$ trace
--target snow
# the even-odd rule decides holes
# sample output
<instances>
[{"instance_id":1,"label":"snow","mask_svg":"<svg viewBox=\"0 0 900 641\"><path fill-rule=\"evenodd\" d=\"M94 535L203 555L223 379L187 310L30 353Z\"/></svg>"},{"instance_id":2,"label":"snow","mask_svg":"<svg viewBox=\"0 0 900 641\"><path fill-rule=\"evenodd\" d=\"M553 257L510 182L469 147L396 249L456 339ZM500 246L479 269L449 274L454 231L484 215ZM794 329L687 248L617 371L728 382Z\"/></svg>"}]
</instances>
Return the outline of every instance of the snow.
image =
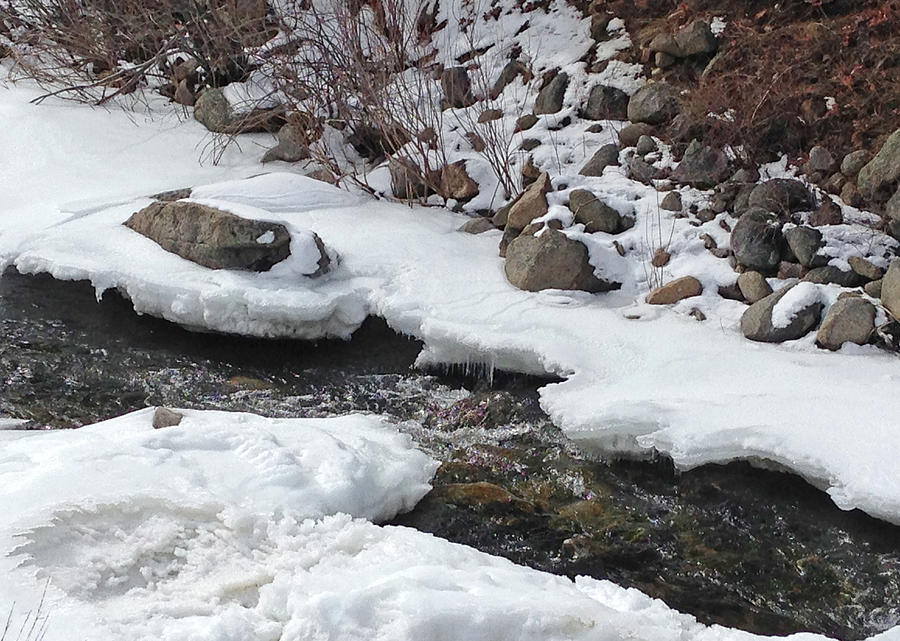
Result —
<instances>
[{"instance_id":1,"label":"snow","mask_svg":"<svg viewBox=\"0 0 900 641\"><path fill-rule=\"evenodd\" d=\"M6 580L0 586L0 609L6 612L14 599L13 630L47 590L40 610L47 619L46 641L58 641L78 636L95 640L234 641L289 639L396 641L459 639L494 641L519 640L751 641L762 637L717 626L708 627L635 590L585 577L569 579L536 571L408 528L378 526L365 519L382 520L410 507L426 492L437 463L417 450L384 419L359 415L327 419L270 419L239 413L188 411L179 426L153 430L151 408L77 430L50 432L0 432L0 506L6 515L0 527L0 568ZM799 641L821 641L823 637L807 634L790 637ZM889 632L880 641L897 639Z\"/></svg>"},{"instance_id":2,"label":"snow","mask_svg":"<svg viewBox=\"0 0 900 641\"><path fill-rule=\"evenodd\" d=\"M822 301L820 289L816 284L809 282L800 282L791 288L773 307L771 316L772 326L776 328L783 328L788 326L800 312Z\"/></svg>"}]
</instances>

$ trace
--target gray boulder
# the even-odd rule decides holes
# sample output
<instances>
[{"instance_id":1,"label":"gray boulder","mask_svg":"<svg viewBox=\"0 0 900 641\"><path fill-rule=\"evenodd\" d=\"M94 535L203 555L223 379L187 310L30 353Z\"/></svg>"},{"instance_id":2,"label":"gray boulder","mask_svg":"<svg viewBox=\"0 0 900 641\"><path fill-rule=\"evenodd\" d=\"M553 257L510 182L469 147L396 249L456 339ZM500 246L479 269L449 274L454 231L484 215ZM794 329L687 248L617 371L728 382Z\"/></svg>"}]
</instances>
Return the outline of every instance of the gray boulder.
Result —
<instances>
[{"instance_id":1,"label":"gray boulder","mask_svg":"<svg viewBox=\"0 0 900 641\"><path fill-rule=\"evenodd\" d=\"M679 212L682 210L683 206L682 198L680 193L676 191L670 191L665 195L660 204L660 208L667 211L672 211Z\"/></svg>"},{"instance_id":2,"label":"gray boulder","mask_svg":"<svg viewBox=\"0 0 900 641\"><path fill-rule=\"evenodd\" d=\"M869 161L871 156L867 150L857 150L847 154L843 159L840 168L840 173L848 178L855 178L859 172Z\"/></svg>"},{"instance_id":3,"label":"gray boulder","mask_svg":"<svg viewBox=\"0 0 900 641\"><path fill-rule=\"evenodd\" d=\"M618 147L614 144L608 144L601 147L584 166L578 174L590 177L601 176L605 167L618 165L618 160L619 154Z\"/></svg>"},{"instance_id":4,"label":"gray boulder","mask_svg":"<svg viewBox=\"0 0 900 641\"><path fill-rule=\"evenodd\" d=\"M646 85L637 91L629 100L627 112L628 119L635 123L645 123L655 125L670 121L678 112L678 91L672 86L663 82L654 82Z\"/></svg>"},{"instance_id":5,"label":"gray boulder","mask_svg":"<svg viewBox=\"0 0 900 641\"><path fill-rule=\"evenodd\" d=\"M728 159L722 151L702 144L695 140L690 143L672 177L677 182L703 189L713 188L728 176Z\"/></svg>"},{"instance_id":6,"label":"gray boulder","mask_svg":"<svg viewBox=\"0 0 900 641\"><path fill-rule=\"evenodd\" d=\"M814 205L814 198L804 184L794 179L771 179L754 187L748 199L748 206L764 208L768 211L783 215L796 211L812 209Z\"/></svg>"},{"instance_id":7,"label":"gray boulder","mask_svg":"<svg viewBox=\"0 0 900 641\"><path fill-rule=\"evenodd\" d=\"M822 244L822 235L820 231L811 227L801 226L789 229L783 233L787 243L799 263L806 267L815 267L817 263L828 259L824 257L818 257L817 253Z\"/></svg>"},{"instance_id":8,"label":"gray boulder","mask_svg":"<svg viewBox=\"0 0 900 641\"><path fill-rule=\"evenodd\" d=\"M539 236L521 235L510 242L507 248L504 269L508 281L517 288L528 291L539 291L547 289L581 290L591 292L607 291L617 288L618 284L601 280L594 275L594 269L590 262L587 248L583 243L569 239L561 232L546 227Z\"/></svg>"},{"instance_id":9,"label":"gray boulder","mask_svg":"<svg viewBox=\"0 0 900 641\"><path fill-rule=\"evenodd\" d=\"M574 213L575 221L585 225L586 233L602 232L614 234L622 229L621 217L618 211L608 206L589 190L579 189L570 192L568 207Z\"/></svg>"},{"instance_id":10,"label":"gray boulder","mask_svg":"<svg viewBox=\"0 0 900 641\"><path fill-rule=\"evenodd\" d=\"M895 319L900 319L900 259L894 259L891 263L881 283L881 300L883 305Z\"/></svg>"},{"instance_id":11,"label":"gray boulder","mask_svg":"<svg viewBox=\"0 0 900 641\"><path fill-rule=\"evenodd\" d=\"M652 137L648 135L642 135L639 139L636 146L635 151L639 156L645 156L658 150L658 145Z\"/></svg>"},{"instance_id":12,"label":"gray boulder","mask_svg":"<svg viewBox=\"0 0 900 641\"><path fill-rule=\"evenodd\" d=\"M589 120L625 120L627 116L627 109L630 97L623 91L614 87L603 85L597 85L591 89L587 103L582 111L581 116Z\"/></svg>"},{"instance_id":13,"label":"gray boulder","mask_svg":"<svg viewBox=\"0 0 900 641\"><path fill-rule=\"evenodd\" d=\"M291 238L287 229L279 223L247 219L209 206L187 201L155 202L132 215L124 224L131 229L153 240L165 250L211 269L229 269L255 271L266 271L290 255ZM319 263L321 273L328 269L329 259L320 240L316 237L321 256Z\"/></svg>"},{"instance_id":14,"label":"gray boulder","mask_svg":"<svg viewBox=\"0 0 900 641\"><path fill-rule=\"evenodd\" d=\"M268 150L262 158L262 162L265 163L277 160L292 163L310 158L310 152L306 144L305 137L305 132L301 126L295 123L287 123L279 129L277 136L278 144L273 148Z\"/></svg>"},{"instance_id":15,"label":"gray boulder","mask_svg":"<svg viewBox=\"0 0 900 641\"><path fill-rule=\"evenodd\" d=\"M774 292L763 275L756 271L751 270L741 273L737 280L737 285L743 297L748 303L752 304L768 296Z\"/></svg>"},{"instance_id":16,"label":"gray boulder","mask_svg":"<svg viewBox=\"0 0 900 641\"><path fill-rule=\"evenodd\" d=\"M653 135L655 132L655 127L646 123L631 123L626 125L619 131L618 136L621 147L635 147L641 136L646 135Z\"/></svg>"},{"instance_id":17,"label":"gray boulder","mask_svg":"<svg viewBox=\"0 0 900 641\"><path fill-rule=\"evenodd\" d=\"M674 34L668 33L662 33L656 36L650 43L649 47L651 51L662 53L677 58L684 58L689 56L715 52L718 47L718 42L708 23L702 20L696 20Z\"/></svg>"},{"instance_id":18,"label":"gray boulder","mask_svg":"<svg viewBox=\"0 0 900 641\"><path fill-rule=\"evenodd\" d=\"M778 343L803 337L817 325L820 319L822 304L817 302L808 305L799 310L786 327L774 327L772 320L773 311L776 305L792 289L797 285L790 285L764 298L753 304L745 310L741 320L741 329L744 336L748 339L761 342Z\"/></svg>"},{"instance_id":19,"label":"gray boulder","mask_svg":"<svg viewBox=\"0 0 900 641\"><path fill-rule=\"evenodd\" d=\"M868 260L858 256L851 256L848 260L850 266L852 270L866 280L871 281L880 280L884 274L884 270L880 268Z\"/></svg>"},{"instance_id":20,"label":"gray boulder","mask_svg":"<svg viewBox=\"0 0 900 641\"><path fill-rule=\"evenodd\" d=\"M836 168L836 161L830 152L824 146L816 145L810 151L808 162L803 165L802 170L808 175L818 174L820 177L833 173Z\"/></svg>"},{"instance_id":21,"label":"gray boulder","mask_svg":"<svg viewBox=\"0 0 900 641\"><path fill-rule=\"evenodd\" d=\"M510 207L507 217L506 228L520 231L535 219L546 214L549 208L546 195L553 188L548 174L542 172L538 177L519 197Z\"/></svg>"},{"instance_id":22,"label":"gray boulder","mask_svg":"<svg viewBox=\"0 0 900 641\"><path fill-rule=\"evenodd\" d=\"M860 170L857 179L857 186L861 195L866 199L881 202L886 201L896 190L900 181L900 129L898 129L888 139L873 159Z\"/></svg>"},{"instance_id":23,"label":"gray boulder","mask_svg":"<svg viewBox=\"0 0 900 641\"><path fill-rule=\"evenodd\" d=\"M783 240L779 225L775 217L765 213L761 210L755 209L747 212L740 218L733 228L730 239L730 246L738 263L748 268L763 272L770 272L776 269L781 261L781 245Z\"/></svg>"},{"instance_id":24,"label":"gray boulder","mask_svg":"<svg viewBox=\"0 0 900 641\"><path fill-rule=\"evenodd\" d=\"M855 272L851 270L845 271L833 265L824 265L810 270L803 278L804 281L820 284L835 284L845 287L857 287L862 285L866 280Z\"/></svg>"},{"instance_id":25,"label":"gray boulder","mask_svg":"<svg viewBox=\"0 0 900 641\"><path fill-rule=\"evenodd\" d=\"M219 133L229 133L231 129L235 116L233 109L221 88L209 88L204 91L196 101L194 109L194 118L212 132Z\"/></svg>"},{"instance_id":26,"label":"gray boulder","mask_svg":"<svg viewBox=\"0 0 900 641\"><path fill-rule=\"evenodd\" d=\"M829 309L816 335L816 341L819 346L831 350L839 350L844 343L849 342L861 345L867 343L875 328L876 307L868 301L859 297L847 297L836 301Z\"/></svg>"},{"instance_id":27,"label":"gray boulder","mask_svg":"<svg viewBox=\"0 0 900 641\"><path fill-rule=\"evenodd\" d=\"M556 113L562 109L565 92L568 85L569 79L568 74L559 71L539 93L536 99L533 111L536 115Z\"/></svg>"},{"instance_id":28,"label":"gray boulder","mask_svg":"<svg viewBox=\"0 0 900 641\"><path fill-rule=\"evenodd\" d=\"M469 220L457 229L458 231L475 235L483 233L497 228L493 223L490 218L478 217Z\"/></svg>"}]
</instances>

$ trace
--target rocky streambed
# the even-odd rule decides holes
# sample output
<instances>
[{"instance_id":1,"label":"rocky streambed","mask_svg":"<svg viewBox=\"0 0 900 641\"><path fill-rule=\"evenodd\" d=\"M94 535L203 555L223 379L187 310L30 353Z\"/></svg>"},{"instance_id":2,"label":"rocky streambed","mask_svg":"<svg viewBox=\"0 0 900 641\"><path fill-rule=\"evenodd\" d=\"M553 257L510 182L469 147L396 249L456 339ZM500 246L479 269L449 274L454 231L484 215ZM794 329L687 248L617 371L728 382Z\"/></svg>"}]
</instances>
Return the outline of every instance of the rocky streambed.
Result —
<instances>
[{"instance_id":1,"label":"rocky streambed","mask_svg":"<svg viewBox=\"0 0 900 641\"><path fill-rule=\"evenodd\" d=\"M638 588L706 621L774 635L809 629L844 639L861 639L900 622L900 529L858 513L838 511L824 494L791 475L759 470L741 462L677 473L666 460L647 462L602 461L572 445L540 412L536 390L542 381L500 374L491 383L451 373L424 373L411 368L421 345L394 333L379 321L370 321L348 342L263 341L187 332L159 320L134 315L129 303L110 293L97 305L90 285L20 275L10 269L0 280L0 416L27 419L31 428L72 428L149 405L249 411L276 416L321 416L357 411L391 414L427 450L442 461L433 490L414 511L395 521L541 569L571 576L587 574Z\"/></svg>"}]
</instances>

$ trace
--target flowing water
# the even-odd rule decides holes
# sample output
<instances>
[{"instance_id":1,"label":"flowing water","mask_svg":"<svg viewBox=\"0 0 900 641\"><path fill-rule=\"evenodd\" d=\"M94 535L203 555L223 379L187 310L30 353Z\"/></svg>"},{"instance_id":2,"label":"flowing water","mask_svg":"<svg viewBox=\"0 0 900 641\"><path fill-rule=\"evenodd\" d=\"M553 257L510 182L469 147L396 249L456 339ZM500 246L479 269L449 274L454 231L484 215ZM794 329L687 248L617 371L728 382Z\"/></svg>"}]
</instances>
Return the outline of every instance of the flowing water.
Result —
<instances>
[{"instance_id":1,"label":"flowing water","mask_svg":"<svg viewBox=\"0 0 900 641\"><path fill-rule=\"evenodd\" d=\"M666 460L643 462L601 461L570 444L540 410L536 391L543 381L500 374L491 382L444 373L426 373L411 368L421 346L371 319L347 342L269 341L191 333L159 320L135 315L127 301L108 293L99 304L87 283L62 283L46 277L26 277L9 270L0 279L0 416L28 419L30 428L72 428L150 405L250 411L273 416L310 417L366 410L391 415L428 451L443 462L432 491L415 510L395 521L540 569L570 576L586 574L640 589L701 620L773 635L806 630L855 641L900 623L900 529L855 512L840 512L823 494L792 475L759 470L738 462L678 474Z\"/></svg>"}]
</instances>

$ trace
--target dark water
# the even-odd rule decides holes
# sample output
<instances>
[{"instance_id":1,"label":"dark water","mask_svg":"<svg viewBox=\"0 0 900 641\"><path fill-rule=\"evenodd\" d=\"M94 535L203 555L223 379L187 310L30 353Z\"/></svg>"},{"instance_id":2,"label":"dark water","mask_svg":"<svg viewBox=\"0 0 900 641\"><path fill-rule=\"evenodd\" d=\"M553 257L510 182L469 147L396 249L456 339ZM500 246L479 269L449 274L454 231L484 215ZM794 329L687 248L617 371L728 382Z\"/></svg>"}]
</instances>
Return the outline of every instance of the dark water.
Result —
<instances>
[{"instance_id":1,"label":"dark water","mask_svg":"<svg viewBox=\"0 0 900 641\"><path fill-rule=\"evenodd\" d=\"M485 381L438 373L424 373L411 368L421 345L395 334L380 321L368 321L349 342L264 341L186 332L163 321L135 315L128 302L109 294L98 305L87 283L60 283L47 277L25 277L9 270L0 280L0 415L28 419L33 427L75 427L150 405L250 411L276 416L323 416L361 410L385 413L407 422L403 427L442 462L434 490L413 512L395 520L530 566L570 576L588 574L638 588L701 620L768 634L814 631L845 639L859 639L893 626L900 618L900 530L856 512L841 512L821 493L791 475L762 471L741 463L707 467L680 475L666 462L601 462L580 452L545 418L537 403L538 380L509 376L495 377L491 388Z\"/></svg>"}]
</instances>

